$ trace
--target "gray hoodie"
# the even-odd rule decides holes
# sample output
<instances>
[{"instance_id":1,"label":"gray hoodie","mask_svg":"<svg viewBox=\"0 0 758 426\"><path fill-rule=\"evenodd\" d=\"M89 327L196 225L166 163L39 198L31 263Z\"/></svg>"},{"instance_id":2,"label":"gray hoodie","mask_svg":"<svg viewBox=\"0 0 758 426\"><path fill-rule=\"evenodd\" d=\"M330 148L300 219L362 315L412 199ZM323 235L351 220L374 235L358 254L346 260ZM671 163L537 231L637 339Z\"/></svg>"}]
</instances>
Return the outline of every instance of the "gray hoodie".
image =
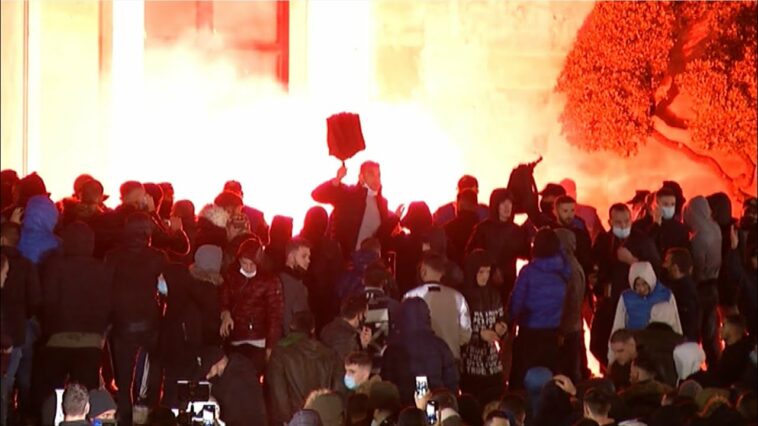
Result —
<instances>
[{"instance_id":1,"label":"gray hoodie","mask_svg":"<svg viewBox=\"0 0 758 426\"><path fill-rule=\"evenodd\" d=\"M708 280L714 280L718 278L722 260L721 252L722 242L721 230L712 217L711 209L706 198L698 196L691 200L684 206L683 215L685 223L690 227L693 261L693 277L696 282L700 282Z\"/></svg>"}]
</instances>

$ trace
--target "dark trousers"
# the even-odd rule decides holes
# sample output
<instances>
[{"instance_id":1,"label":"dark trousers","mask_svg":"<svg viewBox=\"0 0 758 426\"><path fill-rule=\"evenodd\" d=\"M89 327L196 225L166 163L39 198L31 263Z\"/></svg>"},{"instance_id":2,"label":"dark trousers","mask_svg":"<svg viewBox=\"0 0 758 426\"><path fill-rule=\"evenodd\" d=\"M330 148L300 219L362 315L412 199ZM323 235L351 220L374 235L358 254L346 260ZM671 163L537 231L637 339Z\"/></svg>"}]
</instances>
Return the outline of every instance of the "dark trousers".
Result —
<instances>
[{"instance_id":1,"label":"dark trousers","mask_svg":"<svg viewBox=\"0 0 758 426\"><path fill-rule=\"evenodd\" d=\"M716 280L710 280L698 283L698 297L701 309L700 326L700 338L706 357L706 362L709 369L715 368L721 353L719 330L718 306L719 300L718 288Z\"/></svg>"},{"instance_id":2,"label":"dark trousers","mask_svg":"<svg viewBox=\"0 0 758 426\"><path fill-rule=\"evenodd\" d=\"M514 341L513 354L513 365L511 371L509 384L511 389L523 389L523 380L528 370L534 367L545 367L554 372L557 371L558 363L558 331L555 329L537 329L519 328L517 336Z\"/></svg>"},{"instance_id":3,"label":"dark trousers","mask_svg":"<svg viewBox=\"0 0 758 426\"><path fill-rule=\"evenodd\" d=\"M160 368L155 368L157 359L157 332L153 330L133 333L115 333L112 340L112 348L115 366L115 376L118 389L118 414L119 424L132 424L132 416L133 399L136 399L141 383L133 383L136 376L135 367L138 354L142 353L148 356L148 364L154 364L148 368L146 379L147 387L147 394L146 403L151 406L156 406L160 389Z\"/></svg>"},{"instance_id":4,"label":"dark trousers","mask_svg":"<svg viewBox=\"0 0 758 426\"><path fill-rule=\"evenodd\" d=\"M43 394L46 399L56 388L63 388L67 381L76 382L90 389L99 388L100 378L99 374L102 352L101 348L68 348L46 347L44 353L45 365Z\"/></svg>"},{"instance_id":5,"label":"dark trousers","mask_svg":"<svg viewBox=\"0 0 758 426\"><path fill-rule=\"evenodd\" d=\"M237 353L242 355L251 360L256 370L256 374L260 377L265 373L266 357L266 349L260 348L247 344L241 345L227 345L226 350L228 354Z\"/></svg>"},{"instance_id":6,"label":"dark trousers","mask_svg":"<svg viewBox=\"0 0 758 426\"><path fill-rule=\"evenodd\" d=\"M461 377L461 381L460 385L462 392L474 396L480 403L485 404L489 402L499 400L503 395L505 386L504 375L501 373L487 376L483 376L463 374Z\"/></svg>"},{"instance_id":7,"label":"dark trousers","mask_svg":"<svg viewBox=\"0 0 758 426\"><path fill-rule=\"evenodd\" d=\"M585 379L585 372L587 368L586 350L582 331L579 331L571 333L565 334L559 347L560 355L558 362L558 372L570 378L575 383L579 383Z\"/></svg>"}]
</instances>

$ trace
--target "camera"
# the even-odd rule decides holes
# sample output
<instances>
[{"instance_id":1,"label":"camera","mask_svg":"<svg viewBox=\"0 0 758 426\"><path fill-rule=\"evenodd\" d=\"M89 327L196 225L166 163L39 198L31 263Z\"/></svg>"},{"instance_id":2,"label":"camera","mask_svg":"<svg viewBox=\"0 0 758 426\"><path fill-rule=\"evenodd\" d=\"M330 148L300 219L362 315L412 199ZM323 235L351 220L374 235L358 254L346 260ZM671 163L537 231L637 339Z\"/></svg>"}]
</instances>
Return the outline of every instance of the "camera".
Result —
<instances>
[{"instance_id":1,"label":"camera","mask_svg":"<svg viewBox=\"0 0 758 426\"><path fill-rule=\"evenodd\" d=\"M172 410L177 417L177 424L184 426L208 426L225 425L219 420L220 412L220 408L218 404L212 400L210 392L211 388L210 382L204 381L196 381L178 380L177 384L178 400L181 408Z\"/></svg>"}]
</instances>

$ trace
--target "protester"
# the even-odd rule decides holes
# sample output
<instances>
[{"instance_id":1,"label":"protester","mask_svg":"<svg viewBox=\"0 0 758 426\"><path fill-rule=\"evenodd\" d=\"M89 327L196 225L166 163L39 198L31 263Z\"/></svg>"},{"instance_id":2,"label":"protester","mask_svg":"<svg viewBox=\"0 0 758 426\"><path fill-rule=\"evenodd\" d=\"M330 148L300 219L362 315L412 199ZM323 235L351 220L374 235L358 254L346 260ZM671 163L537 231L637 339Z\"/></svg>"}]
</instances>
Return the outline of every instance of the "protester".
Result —
<instances>
[{"instance_id":1,"label":"protester","mask_svg":"<svg viewBox=\"0 0 758 426\"><path fill-rule=\"evenodd\" d=\"M464 261L466 245L476 225L482 220L486 219L487 215L482 219L477 213L477 194L474 190L468 189L459 192L456 201L456 212L455 217L444 225L444 230L449 243L448 254L452 261L459 265L460 267L464 267Z\"/></svg>"},{"instance_id":2,"label":"protester","mask_svg":"<svg viewBox=\"0 0 758 426\"><path fill-rule=\"evenodd\" d=\"M646 212L644 217L635 221L633 227L646 235L654 241L660 254L666 253L669 249L676 248L682 248L689 249L690 245L689 240L689 233L687 227L678 219L676 214L678 209L676 193L670 188L664 186L655 193L654 202Z\"/></svg>"},{"instance_id":3,"label":"protester","mask_svg":"<svg viewBox=\"0 0 758 426\"><path fill-rule=\"evenodd\" d=\"M682 332L685 337L691 341L697 341L699 336L700 327L699 322L701 313L696 286L691 274L693 266L692 256L688 250L683 248L671 248L666 252L663 265L666 271L666 286L670 288L677 302L677 308L682 326Z\"/></svg>"},{"instance_id":4,"label":"protester","mask_svg":"<svg viewBox=\"0 0 758 426\"><path fill-rule=\"evenodd\" d=\"M343 363L333 351L313 338L315 327L313 316L308 311L296 313L290 326L290 333L278 342L272 353L266 370L265 381L270 399L268 411L272 424L287 423L303 405L310 391L324 388L335 389L343 382Z\"/></svg>"},{"instance_id":5,"label":"protester","mask_svg":"<svg viewBox=\"0 0 758 426\"><path fill-rule=\"evenodd\" d=\"M514 223L513 206L513 195L506 189L500 188L492 191L489 205L490 213L488 218L476 226L466 247L466 254L476 249L483 249L494 262L497 268L494 274L501 287L501 296L504 301L508 299L516 279L516 265L517 259L529 259L529 238L525 229Z\"/></svg>"},{"instance_id":6,"label":"protester","mask_svg":"<svg viewBox=\"0 0 758 426\"><path fill-rule=\"evenodd\" d=\"M456 202L452 202L439 207L434 213L433 217L435 226L445 226L460 214L461 206L459 197L465 192L471 192L474 196L473 203L474 209L479 221L485 220L489 215L489 210L487 206L483 204L479 204L477 198L479 191L479 185L478 181L474 176L468 175L464 175L458 180L457 187L457 193Z\"/></svg>"},{"instance_id":7,"label":"protester","mask_svg":"<svg viewBox=\"0 0 758 426\"><path fill-rule=\"evenodd\" d=\"M632 331L624 329L614 331L610 339L610 345L609 366L607 374L612 380L617 389L625 389L630 383L631 362L637 357L637 347L635 337Z\"/></svg>"},{"instance_id":8,"label":"protester","mask_svg":"<svg viewBox=\"0 0 758 426\"><path fill-rule=\"evenodd\" d=\"M262 246L256 238L243 242L238 251L235 267L228 270L224 277L224 282L220 289L221 321L220 335L228 340L228 352L242 354L252 361L259 375L263 373L266 361L282 335L282 326L284 311L284 304L280 279L265 268Z\"/></svg>"},{"instance_id":9,"label":"protester","mask_svg":"<svg viewBox=\"0 0 758 426\"><path fill-rule=\"evenodd\" d=\"M252 233L265 245L268 245L269 227L267 223L263 212L247 205L243 205L241 211L244 215L248 218ZM223 191L227 191L236 194L242 201L244 198L244 194L241 183L231 179L224 184Z\"/></svg>"},{"instance_id":10,"label":"protester","mask_svg":"<svg viewBox=\"0 0 758 426\"><path fill-rule=\"evenodd\" d=\"M441 387L457 391L459 382L459 375L454 356L447 343L435 335L432 329L429 307L423 299L414 297L405 299L401 306L401 317L399 334L396 339L391 340L384 354L382 369L382 377L396 385L400 391L401 401L404 405L414 403L415 377L423 376L427 377L429 388L433 389Z\"/></svg>"},{"instance_id":11,"label":"protester","mask_svg":"<svg viewBox=\"0 0 758 426\"><path fill-rule=\"evenodd\" d=\"M583 330L582 307L585 298L586 280L584 270L575 255L576 245L576 234L569 229L559 228L554 230L561 243L562 253L571 266L571 273L566 290L566 297L559 331L560 333L559 345L561 352L565 354L559 363L558 371L567 376L577 383L586 376L587 364Z\"/></svg>"},{"instance_id":12,"label":"protester","mask_svg":"<svg viewBox=\"0 0 758 426\"><path fill-rule=\"evenodd\" d=\"M520 272L509 302L507 315L511 322L510 330L518 325L518 333L514 343L514 356L510 385L517 389L521 387L524 373L533 367L543 366L555 371L558 363L558 333L565 304L567 283L571 275L571 269L569 263L561 252L560 241L553 230L544 227L536 234L533 250L533 261L524 267Z\"/></svg>"},{"instance_id":13,"label":"protester","mask_svg":"<svg viewBox=\"0 0 758 426\"><path fill-rule=\"evenodd\" d=\"M62 409L64 416L63 422L59 424L66 426L82 426L91 424L87 420L87 415L90 410L89 394L85 386L73 383L66 387L63 393L62 404Z\"/></svg>"},{"instance_id":14,"label":"protester","mask_svg":"<svg viewBox=\"0 0 758 426\"><path fill-rule=\"evenodd\" d=\"M308 297L308 290L305 286L303 281L310 265L310 247L306 241L301 239L295 239L287 243L285 251L285 262L284 269L277 274L281 283L283 303L282 330L282 334L286 334L289 331L291 323L295 313L309 310Z\"/></svg>"},{"instance_id":15,"label":"protester","mask_svg":"<svg viewBox=\"0 0 758 426\"><path fill-rule=\"evenodd\" d=\"M419 269L419 274L423 284L405 294L404 299L421 298L429 305L433 332L446 342L456 360L460 360L461 346L465 345L470 339L472 334L470 312L467 302L463 295L456 290L446 286L440 285L445 271L446 262L442 256L431 251L423 257Z\"/></svg>"},{"instance_id":16,"label":"protester","mask_svg":"<svg viewBox=\"0 0 758 426\"><path fill-rule=\"evenodd\" d=\"M719 301L718 279L722 261L722 235L718 224L714 221L708 201L702 195L691 199L684 208L683 217L686 224L690 226L693 262L693 278L697 284L701 316L700 338L706 353L709 366L714 366L720 354L720 350L717 333L718 316L717 309Z\"/></svg>"},{"instance_id":17,"label":"protester","mask_svg":"<svg viewBox=\"0 0 758 426\"><path fill-rule=\"evenodd\" d=\"M502 364L499 352L499 341L507 332L503 303L498 290L493 287L491 281L492 262L483 250L475 250L469 254L466 263L466 280L464 286L464 294L470 309L472 333L470 342L464 347L462 355L463 365L461 381L461 387L463 391L473 394L481 401L487 401L498 398L502 393L504 381Z\"/></svg>"},{"instance_id":18,"label":"protester","mask_svg":"<svg viewBox=\"0 0 758 426\"><path fill-rule=\"evenodd\" d=\"M370 328L364 326L367 312L367 303L366 298L362 295L354 295L344 300L341 309L340 316L324 327L320 335L320 340L328 347L334 350L340 359L344 361L350 353L366 350L372 338L372 333Z\"/></svg>"},{"instance_id":19,"label":"protester","mask_svg":"<svg viewBox=\"0 0 758 426\"><path fill-rule=\"evenodd\" d=\"M112 294L113 270L93 257L95 235L89 226L82 222L74 222L63 229L63 254L51 259L46 265L42 282L43 297L42 314L43 333L47 338L44 355L46 391L50 392L64 386L66 379L77 382L92 390L99 386L99 371L102 353L101 349L112 309Z\"/></svg>"},{"instance_id":20,"label":"protester","mask_svg":"<svg viewBox=\"0 0 758 426\"><path fill-rule=\"evenodd\" d=\"M579 262L584 271L592 271L594 263L592 257L592 241L586 225L582 219L575 215L576 201L572 198L564 195L555 198L553 212L556 218L556 221L553 226L554 229L568 229L574 233L576 242L575 241L574 255Z\"/></svg>"},{"instance_id":21,"label":"protester","mask_svg":"<svg viewBox=\"0 0 758 426\"><path fill-rule=\"evenodd\" d=\"M387 207L387 201L382 195L382 190L380 168L378 163L367 161L360 166L359 185L353 186L347 186L342 183L342 179L346 176L347 170L344 166L339 169L335 178L322 184L312 192L313 201L334 205L334 210L331 217L331 235L340 243L345 259L349 259L352 252L359 249L363 240L373 237L377 237L381 240L386 240L397 223L397 215L391 216Z\"/></svg>"},{"instance_id":22,"label":"protester","mask_svg":"<svg viewBox=\"0 0 758 426\"><path fill-rule=\"evenodd\" d=\"M583 204L577 202L576 207L576 213L577 217L581 218L587 227L587 229L593 242L600 233L605 231L595 208L591 206ZM579 200L577 194L576 183L571 179L563 179L560 183L567 195L575 200Z\"/></svg>"},{"instance_id":23,"label":"protester","mask_svg":"<svg viewBox=\"0 0 758 426\"><path fill-rule=\"evenodd\" d=\"M659 369L658 373L660 381L670 386L676 386L678 377L673 356L673 352L676 347L686 341L682 335L677 333L667 324L656 322L652 322L644 329L635 331L635 341L638 351L643 352L651 358L658 365Z\"/></svg>"},{"instance_id":24,"label":"protester","mask_svg":"<svg viewBox=\"0 0 758 426\"><path fill-rule=\"evenodd\" d=\"M211 394L219 404L220 410L220 418L228 426L266 426L268 415L265 405L262 388L252 361L240 354L231 354L227 355L217 347L208 347L201 353L199 370L196 378L211 381ZM244 395L244 399L239 397Z\"/></svg>"}]
</instances>

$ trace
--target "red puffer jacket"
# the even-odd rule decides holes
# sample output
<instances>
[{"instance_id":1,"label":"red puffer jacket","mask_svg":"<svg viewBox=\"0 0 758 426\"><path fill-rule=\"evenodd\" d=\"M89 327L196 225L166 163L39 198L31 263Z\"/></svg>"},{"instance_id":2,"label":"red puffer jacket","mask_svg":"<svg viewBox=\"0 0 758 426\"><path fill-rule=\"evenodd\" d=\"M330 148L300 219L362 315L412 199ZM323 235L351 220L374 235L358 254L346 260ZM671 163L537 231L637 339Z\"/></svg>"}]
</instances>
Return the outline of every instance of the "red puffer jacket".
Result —
<instances>
[{"instance_id":1,"label":"red puffer jacket","mask_svg":"<svg viewBox=\"0 0 758 426\"><path fill-rule=\"evenodd\" d=\"M276 275L258 275L250 279L246 278L237 269L227 273L220 289L220 300L222 311L228 310L234 322L234 327L229 338L230 341L253 340L266 339L266 347L271 348L275 347L281 335L283 311L283 297L280 280Z\"/></svg>"}]
</instances>

